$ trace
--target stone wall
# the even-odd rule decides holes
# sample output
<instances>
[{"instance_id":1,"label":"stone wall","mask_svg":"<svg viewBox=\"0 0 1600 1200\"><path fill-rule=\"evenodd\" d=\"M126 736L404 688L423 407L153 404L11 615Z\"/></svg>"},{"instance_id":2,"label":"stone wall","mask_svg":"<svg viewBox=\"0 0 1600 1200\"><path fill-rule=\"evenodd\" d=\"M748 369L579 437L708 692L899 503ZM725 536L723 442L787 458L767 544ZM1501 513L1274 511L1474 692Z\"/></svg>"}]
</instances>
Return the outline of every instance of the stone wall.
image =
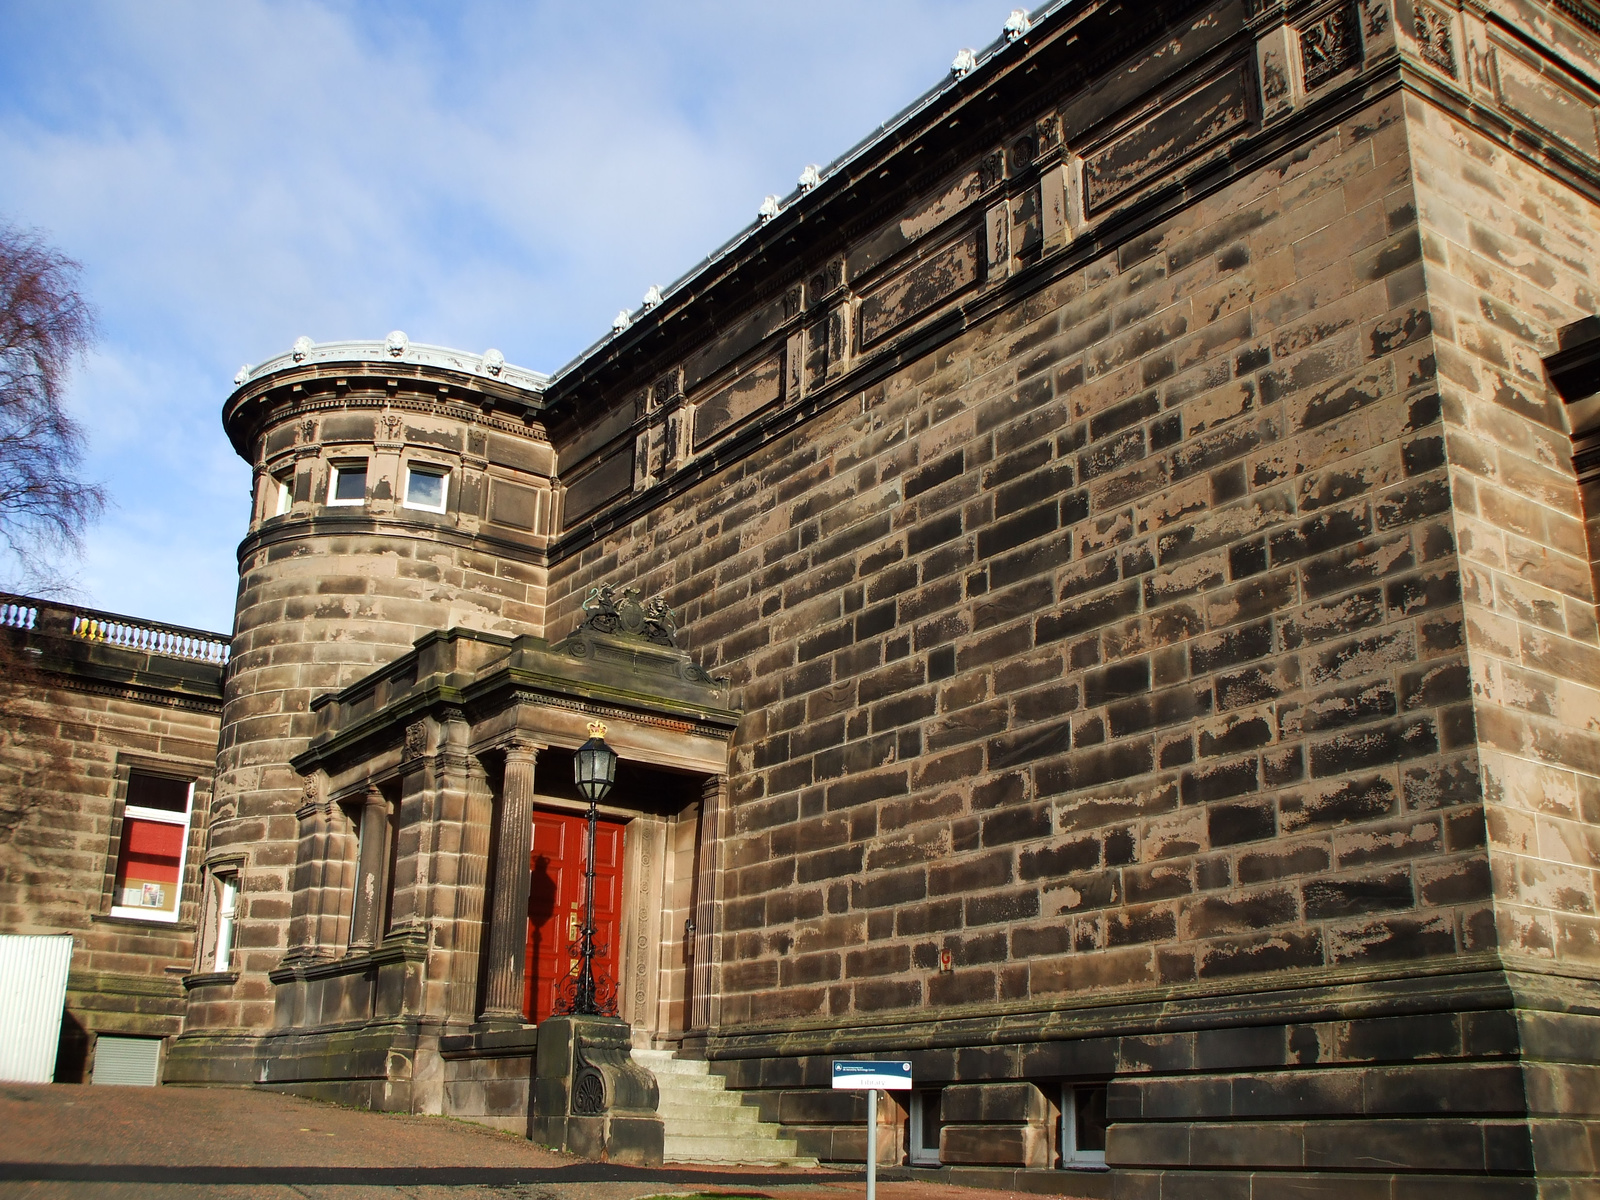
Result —
<instances>
[{"instance_id":1,"label":"stone wall","mask_svg":"<svg viewBox=\"0 0 1600 1200\"><path fill-rule=\"evenodd\" d=\"M74 620L87 621L85 613L37 601L6 606L9 628L1 629L0 758L0 928L15 934L73 934L74 946L56 1081L84 1082L93 1070L93 1041L98 1034L166 1038L179 1033L184 1012L180 976L194 967L198 864L211 788L220 701L220 664L169 658L73 635ZM111 916L114 880L130 771L137 768L169 772L194 780L193 810L177 922L170 923Z\"/></svg>"},{"instance_id":2,"label":"stone wall","mask_svg":"<svg viewBox=\"0 0 1600 1200\"><path fill-rule=\"evenodd\" d=\"M621 365L589 414L552 424L564 481L613 498L573 507L552 568L550 624L558 629L597 582L667 594L702 665L738 686L746 710L730 781L710 1057L824 1159L862 1156L861 1101L826 1090L829 1056L905 1053L950 1102L944 1161L1047 1166L1061 1082L1111 1080L1109 1159L1132 1194L1234 1194L1247 1170L1281 1171L1272 1187L1313 1186L1299 1171L1353 1170L1385 1194L1405 1172L1518 1196L1535 1167L1552 1181L1589 1173L1587 1016L1594 1009L1591 696L1594 600L1565 418L1542 373L1554 330L1594 309L1592 39L1544 6L1506 2L1488 12L1422 3L1233 8L1169 19L1170 38L1116 41L1082 8L1078 52L1100 72L1042 110L1016 105L977 156L803 247L716 341L637 337L659 381L631 400ZM915 178L913 133L851 179ZM1079 79L1053 59L1065 21L1030 47L1038 77Z\"/></svg>"},{"instance_id":3,"label":"stone wall","mask_svg":"<svg viewBox=\"0 0 1600 1200\"><path fill-rule=\"evenodd\" d=\"M1571 977L1592 980L1600 966L1600 737L1600 637L1596 628L1591 542L1584 533L1594 497L1579 493L1566 414L1541 365L1560 329L1600 309L1600 198L1579 188L1569 174L1530 162L1477 131L1452 106L1414 102L1410 112L1418 201L1458 541L1497 932L1503 962L1527 974L1518 979L1528 1103L1536 1117L1534 1150L1541 1172L1591 1178L1600 1167L1595 1151L1600 1028L1588 992ZM1589 158L1598 150L1594 129L1575 133L1570 118L1580 110L1560 76L1503 33L1469 25L1461 82L1484 100L1501 97L1557 147L1572 138ZM1592 74L1598 62L1592 46L1558 46L1558 55Z\"/></svg>"}]
</instances>

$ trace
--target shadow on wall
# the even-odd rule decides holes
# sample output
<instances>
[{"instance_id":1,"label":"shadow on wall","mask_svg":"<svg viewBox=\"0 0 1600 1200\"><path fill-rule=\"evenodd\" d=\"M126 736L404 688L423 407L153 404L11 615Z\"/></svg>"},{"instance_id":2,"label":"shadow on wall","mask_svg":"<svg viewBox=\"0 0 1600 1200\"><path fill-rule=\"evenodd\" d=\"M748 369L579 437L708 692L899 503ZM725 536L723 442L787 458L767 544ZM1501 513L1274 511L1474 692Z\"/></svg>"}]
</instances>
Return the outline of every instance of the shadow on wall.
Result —
<instances>
[{"instance_id":1,"label":"shadow on wall","mask_svg":"<svg viewBox=\"0 0 1600 1200\"><path fill-rule=\"evenodd\" d=\"M57 1083L86 1083L89 1077L89 1056L91 1037L88 1031L70 1011L63 1013L53 1079Z\"/></svg>"}]
</instances>

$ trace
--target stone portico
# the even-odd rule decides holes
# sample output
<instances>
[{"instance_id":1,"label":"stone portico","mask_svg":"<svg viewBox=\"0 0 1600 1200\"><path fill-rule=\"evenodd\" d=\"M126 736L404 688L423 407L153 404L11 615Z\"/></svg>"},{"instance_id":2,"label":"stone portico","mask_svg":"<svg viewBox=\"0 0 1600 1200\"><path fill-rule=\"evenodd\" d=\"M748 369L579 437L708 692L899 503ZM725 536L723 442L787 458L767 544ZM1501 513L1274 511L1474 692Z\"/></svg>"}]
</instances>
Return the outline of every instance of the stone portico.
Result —
<instances>
[{"instance_id":1,"label":"stone portico","mask_svg":"<svg viewBox=\"0 0 1600 1200\"><path fill-rule=\"evenodd\" d=\"M714 681L673 644L671 625L647 621L637 596L597 597L579 629L557 643L458 628L429 635L383 669L315 702L318 730L292 765L304 776L289 952L274 971L274 1026L242 1062L231 1038L211 1052L196 1038L185 1049L215 1079L248 1079L342 1102L478 1118L525 1132L536 1034L524 1001L530 898L531 813L585 811L572 782L572 753L598 719L621 760L616 785L599 811L625 829L622 920L617 928L615 1001L639 1045L677 1043L692 1013L696 888L714 885L714 865L704 860L700 827L716 820L738 713L729 708L726 682Z\"/></svg>"}]
</instances>

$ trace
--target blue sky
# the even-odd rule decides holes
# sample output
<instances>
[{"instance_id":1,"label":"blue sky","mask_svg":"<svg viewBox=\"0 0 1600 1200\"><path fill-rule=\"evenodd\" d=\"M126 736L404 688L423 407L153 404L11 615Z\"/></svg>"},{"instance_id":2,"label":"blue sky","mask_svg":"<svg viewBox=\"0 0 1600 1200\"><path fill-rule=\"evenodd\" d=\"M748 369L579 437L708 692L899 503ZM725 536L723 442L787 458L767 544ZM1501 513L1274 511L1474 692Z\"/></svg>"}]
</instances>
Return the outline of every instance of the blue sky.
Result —
<instances>
[{"instance_id":1,"label":"blue sky","mask_svg":"<svg viewBox=\"0 0 1600 1200\"><path fill-rule=\"evenodd\" d=\"M0 0L0 219L39 230L83 265L85 290L100 312L102 340L73 383L71 404L91 437L87 474L107 485L114 503L69 571L82 604L223 631L231 627L236 547L247 520L249 472L223 438L218 415L237 367L281 353L296 339L380 338L397 327L416 340L478 351L495 346L514 364L552 372L596 339L654 283L667 284L751 221L765 193L788 194L806 162L827 163L944 76L957 49L993 42L1013 5L1003 0L681 0L611 4L236 0L187 3Z\"/></svg>"}]
</instances>

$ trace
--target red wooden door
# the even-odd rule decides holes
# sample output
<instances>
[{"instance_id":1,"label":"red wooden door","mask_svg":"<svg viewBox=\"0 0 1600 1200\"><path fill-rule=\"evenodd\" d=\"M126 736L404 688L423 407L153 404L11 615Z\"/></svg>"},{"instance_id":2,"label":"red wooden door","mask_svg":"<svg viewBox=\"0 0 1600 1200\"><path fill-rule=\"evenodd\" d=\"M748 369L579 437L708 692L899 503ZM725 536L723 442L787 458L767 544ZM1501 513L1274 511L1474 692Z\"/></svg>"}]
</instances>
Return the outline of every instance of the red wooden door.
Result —
<instances>
[{"instance_id":1,"label":"red wooden door","mask_svg":"<svg viewBox=\"0 0 1600 1200\"><path fill-rule=\"evenodd\" d=\"M579 970L576 946L581 930L586 817L536 810L532 814L531 878L523 1014L536 1023L552 1014L557 987L564 977ZM624 833L623 825L601 820L597 824L595 902L595 973L617 983Z\"/></svg>"}]
</instances>

